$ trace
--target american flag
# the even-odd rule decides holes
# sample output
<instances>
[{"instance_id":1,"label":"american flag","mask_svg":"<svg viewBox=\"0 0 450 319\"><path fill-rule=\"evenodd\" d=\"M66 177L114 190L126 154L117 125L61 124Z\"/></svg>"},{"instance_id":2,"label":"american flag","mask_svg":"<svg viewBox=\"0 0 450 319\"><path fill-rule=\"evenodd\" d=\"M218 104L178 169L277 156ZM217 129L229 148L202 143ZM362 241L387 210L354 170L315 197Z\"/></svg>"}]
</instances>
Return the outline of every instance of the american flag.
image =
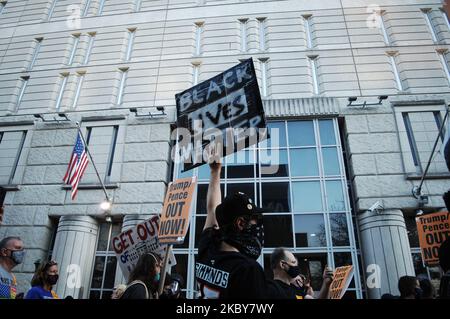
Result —
<instances>
[{"instance_id":1,"label":"american flag","mask_svg":"<svg viewBox=\"0 0 450 319\"><path fill-rule=\"evenodd\" d=\"M88 163L88 158L86 152L85 146L79 131L78 133L76 143L74 147L67 171L63 179L66 184L70 184L72 187L72 192L71 197L73 201L77 194L79 182L85 171Z\"/></svg>"}]
</instances>

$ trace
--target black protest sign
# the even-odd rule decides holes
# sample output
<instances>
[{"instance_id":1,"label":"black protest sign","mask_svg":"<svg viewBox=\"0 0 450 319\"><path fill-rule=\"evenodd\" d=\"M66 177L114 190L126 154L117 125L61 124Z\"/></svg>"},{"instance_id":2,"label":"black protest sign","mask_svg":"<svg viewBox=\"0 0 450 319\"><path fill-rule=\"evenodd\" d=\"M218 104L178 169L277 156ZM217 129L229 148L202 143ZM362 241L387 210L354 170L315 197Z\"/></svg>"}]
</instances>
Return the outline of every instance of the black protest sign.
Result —
<instances>
[{"instance_id":1,"label":"black protest sign","mask_svg":"<svg viewBox=\"0 0 450 319\"><path fill-rule=\"evenodd\" d=\"M210 79L176 95L178 139L178 154L183 162L185 171L201 165L207 162L207 145L214 144L221 148L225 156L257 143L268 137L264 112L254 67L252 59L247 59L241 63Z\"/></svg>"}]
</instances>

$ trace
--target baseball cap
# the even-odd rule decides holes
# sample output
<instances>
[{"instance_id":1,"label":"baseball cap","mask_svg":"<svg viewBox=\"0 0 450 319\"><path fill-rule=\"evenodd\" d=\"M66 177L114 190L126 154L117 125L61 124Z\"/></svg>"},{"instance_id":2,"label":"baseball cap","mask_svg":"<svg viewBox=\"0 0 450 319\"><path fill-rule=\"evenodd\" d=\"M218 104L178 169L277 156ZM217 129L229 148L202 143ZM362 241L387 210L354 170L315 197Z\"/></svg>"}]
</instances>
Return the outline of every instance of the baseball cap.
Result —
<instances>
[{"instance_id":1,"label":"baseball cap","mask_svg":"<svg viewBox=\"0 0 450 319\"><path fill-rule=\"evenodd\" d=\"M219 226L221 227L232 224L236 218L241 217L247 217L262 220L262 213L266 211L265 209L256 206L253 201L249 196L244 193L240 192L236 192L225 197L222 203L216 207L216 216Z\"/></svg>"}]
</instances>

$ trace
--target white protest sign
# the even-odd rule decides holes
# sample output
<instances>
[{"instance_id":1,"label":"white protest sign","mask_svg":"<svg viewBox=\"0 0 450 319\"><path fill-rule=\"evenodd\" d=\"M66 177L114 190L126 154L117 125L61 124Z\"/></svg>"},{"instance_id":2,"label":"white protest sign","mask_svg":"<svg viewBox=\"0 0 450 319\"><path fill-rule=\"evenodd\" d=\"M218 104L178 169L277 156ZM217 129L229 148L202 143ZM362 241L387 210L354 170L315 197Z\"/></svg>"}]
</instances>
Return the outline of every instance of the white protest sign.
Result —
<instances>
[{"instance_id":1,"label":"white protest sign","mask_svg":"<svg viewBox=\"0 0 450 319\"><path fill-rule=\"evenodd\" d=\"M117 257L117 261L126 279L128 279L130 273L134 268L141 255L151 252L156 254L163 258L167 245L161 245L158 239L159 217L160 216L156 215L149 219L127 230L112 238L112 245ZM169 258L169 266L174 266L176 263L175 257L171 251Z\"/></svg>"}]
</instances>

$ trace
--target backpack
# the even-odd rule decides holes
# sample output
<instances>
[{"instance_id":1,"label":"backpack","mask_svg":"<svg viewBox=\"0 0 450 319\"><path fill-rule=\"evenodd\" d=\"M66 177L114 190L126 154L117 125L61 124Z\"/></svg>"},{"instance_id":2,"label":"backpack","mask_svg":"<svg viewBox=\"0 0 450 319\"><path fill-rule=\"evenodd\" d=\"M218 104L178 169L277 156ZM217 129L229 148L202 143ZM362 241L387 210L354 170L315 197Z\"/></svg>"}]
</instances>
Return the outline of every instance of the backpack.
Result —
<instances>
[{"instance_id":1,"label":"backpack","mask_svg":"<svg viewBox=\"0 0 450 319\"><path fill-rule=\"evenodd\" d=\"M153 296L150 294L149 293L148 289L144 282L140 280L134 280L136 281L132 281L127 287L122 295L123 296L128 289L133 286L137 284L139 284L143 285L145 289L146 295L145 299L153 299Z\"/></svg>"}]
</instances>

